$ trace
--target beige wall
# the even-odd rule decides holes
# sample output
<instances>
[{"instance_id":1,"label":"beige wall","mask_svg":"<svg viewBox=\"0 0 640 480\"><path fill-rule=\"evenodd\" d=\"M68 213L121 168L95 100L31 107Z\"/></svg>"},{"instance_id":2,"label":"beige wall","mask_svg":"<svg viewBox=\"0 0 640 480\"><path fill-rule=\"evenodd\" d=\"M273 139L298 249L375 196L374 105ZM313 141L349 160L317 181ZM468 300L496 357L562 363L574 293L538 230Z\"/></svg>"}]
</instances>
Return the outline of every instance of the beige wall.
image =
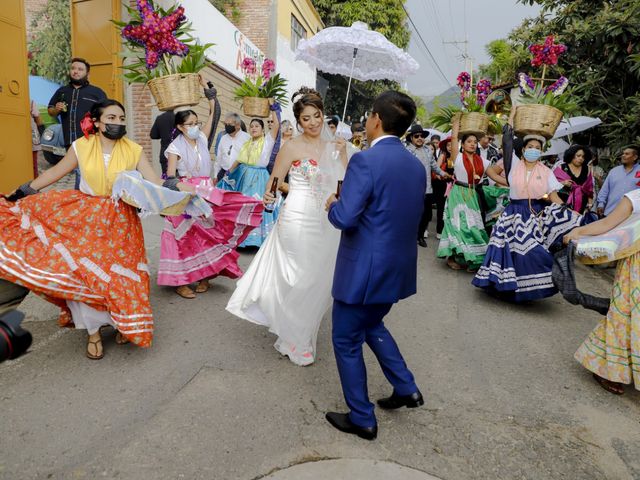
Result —
<instances>
[{"instance_id":1,"label":"beige wall","mask_svg":"<svg viewBox=\"0 0 640 480\"><path fill-rule=\"evenodd\" d=\"M278 20L277 25L278 33L288 39L291 39L291 16L294 15L307 31L308 39L324 27L324 26L317 12L313 6L310 0L278 0Z\"/></svg>"}]
</instances>

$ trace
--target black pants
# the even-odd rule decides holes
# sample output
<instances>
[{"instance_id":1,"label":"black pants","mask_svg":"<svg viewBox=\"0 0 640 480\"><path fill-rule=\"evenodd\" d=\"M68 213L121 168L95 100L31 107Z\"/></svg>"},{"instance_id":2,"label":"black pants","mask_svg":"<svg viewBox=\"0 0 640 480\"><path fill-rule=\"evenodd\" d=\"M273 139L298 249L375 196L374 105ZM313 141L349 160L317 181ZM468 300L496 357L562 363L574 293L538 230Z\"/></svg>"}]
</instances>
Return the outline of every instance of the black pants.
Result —
<instances>
[{"instance_id":1,"label":"black pants","mask_svg":"<svg viewBox=\"0 0 640 480\"><path fill-rule=\"evenodd\" d=\"M446 201L445 192L446 192L447 184L445 181L437 180L433 180L432 184L433 190L433 201L436 205L437 209L436 218L437 223L436 227L436 231L438 234L442 233L444 226L444 222L443 218Z\"/></svg>"},{"instance_id":2,"label":"black pants","mask_svg":"<svg viewBox=\"0 0 640 480\"><path fill-rule=\"evenodd\" d=\"M433 194L426 194L424 198L424 209L420 220L418 234L418 239L424 238L429 223L432 219Z\"/></svg>"}]
</instances>

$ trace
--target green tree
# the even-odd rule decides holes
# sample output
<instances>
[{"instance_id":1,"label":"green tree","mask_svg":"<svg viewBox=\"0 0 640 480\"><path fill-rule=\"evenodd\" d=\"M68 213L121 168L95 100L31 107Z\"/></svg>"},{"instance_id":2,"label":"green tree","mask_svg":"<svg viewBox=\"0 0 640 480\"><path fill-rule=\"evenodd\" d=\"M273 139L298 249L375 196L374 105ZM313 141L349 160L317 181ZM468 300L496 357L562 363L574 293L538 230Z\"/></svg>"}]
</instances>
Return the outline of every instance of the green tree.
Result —
<instances>
[{"instance_id":1,"label":"green tree","mask_svg":"<svg viewBox=\"0 0 640 480\"><path fill-rule=\"evenodd\" d=\"M569 78L572 86L571 92L580 107L582 114L599 117L604 123L591 134L591 144L598 146L609 146L616 152L629 143L640 143L640 0L519 0L526 4L539 4L542 8L541 14L535 18L526 20L509 34L507 42L514 50L543 41L546 35L554 34L557 40L568 47L567 52L561 56L558 66L553 70L553 74L563 74ZM534 69L528 64L519 64L518 69L530 73Z\"/></svg>"},{"instance_id":2,"label":"green tree","mask_svg":"<svg viewBox=\"0 0 640 480\"><path fill-rule=\"evenodd\" d=\"M410 34L406 24L406 15L403 9L404 0L312 0L326 26L350 26L356 21L361 21L367 23L371 29L381 33L394 44L401 48L406 48L409 42ZM353 80L346 114L357 119L370 109L374 98L384 90L393 89L398 89L399 85L395 82L383 80L379 81L362 82ZM329 82L329 87L325 100L325 108L328 113L342 114L347 88L348 78L340 75L322 74Z\"/></svg>"},{"instance_id":3,"label":"green tree","mask_svg":"<svg viewBox=\"0 0 640 480\"><path fill-rule=\"evenodd\" d=\"M71 36L70 5L69 0L48 0L45 6L34 17L31 24L31 29L36 32L30 40L28 45L29 51L29 66L33 73L59 83L67 83L69 73L69 62L71 58Z\"/></svg>"},{"instance_id":4,"label":"green tree","mask_svg":"<svg viewBox=\"0 0 640 480\"><path fill-rule=\"evenodd\" d=\"M491 41L485 48L487 53L491 59L491 63L479 66L479 78L487 78L491 80L493 84L503 84L514 80L519 68L528 61L528 50L522 45L512 45L505 39Z\"/></svg>"}]
</instances>

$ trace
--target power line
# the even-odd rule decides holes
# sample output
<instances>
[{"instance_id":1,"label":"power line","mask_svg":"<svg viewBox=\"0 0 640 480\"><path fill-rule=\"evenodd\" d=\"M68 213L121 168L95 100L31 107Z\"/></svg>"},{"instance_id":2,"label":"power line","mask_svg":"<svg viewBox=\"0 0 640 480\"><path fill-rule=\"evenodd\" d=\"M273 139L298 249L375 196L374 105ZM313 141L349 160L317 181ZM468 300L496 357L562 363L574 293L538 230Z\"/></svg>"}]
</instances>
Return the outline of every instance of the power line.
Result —
<instances>
[{"instance_id":1,"label":"power line","mask_svg":"<svg viewBox=\"0 0 640 480\"><path fill-rule=\"evenodd\" d=\"M418 36L423 45L436 68L439 73L446 84L451 85L451 84L447 77L444 73L436 60L430 50L423 38L412 19L403 3L402 7L405 13L415 32Z\"/></svg>"}]
</instances>

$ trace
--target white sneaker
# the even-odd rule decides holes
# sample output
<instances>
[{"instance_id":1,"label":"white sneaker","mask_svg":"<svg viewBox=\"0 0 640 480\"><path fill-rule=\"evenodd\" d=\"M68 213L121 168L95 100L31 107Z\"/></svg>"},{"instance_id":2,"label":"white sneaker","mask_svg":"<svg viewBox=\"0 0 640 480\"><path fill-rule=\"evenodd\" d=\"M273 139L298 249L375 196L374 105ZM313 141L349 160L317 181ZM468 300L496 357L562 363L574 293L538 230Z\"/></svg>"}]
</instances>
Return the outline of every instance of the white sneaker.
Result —
<instances>
[{"instance_id":1,"label":"white sneaker","mask_svg":"<svg viewBox=\"0 0 640 480\"><path fill-rule=\"evenodd\" d=\"M441 234L436 234L436 237L439 241L441 238Z\"/></svg>"}]
</instances>

